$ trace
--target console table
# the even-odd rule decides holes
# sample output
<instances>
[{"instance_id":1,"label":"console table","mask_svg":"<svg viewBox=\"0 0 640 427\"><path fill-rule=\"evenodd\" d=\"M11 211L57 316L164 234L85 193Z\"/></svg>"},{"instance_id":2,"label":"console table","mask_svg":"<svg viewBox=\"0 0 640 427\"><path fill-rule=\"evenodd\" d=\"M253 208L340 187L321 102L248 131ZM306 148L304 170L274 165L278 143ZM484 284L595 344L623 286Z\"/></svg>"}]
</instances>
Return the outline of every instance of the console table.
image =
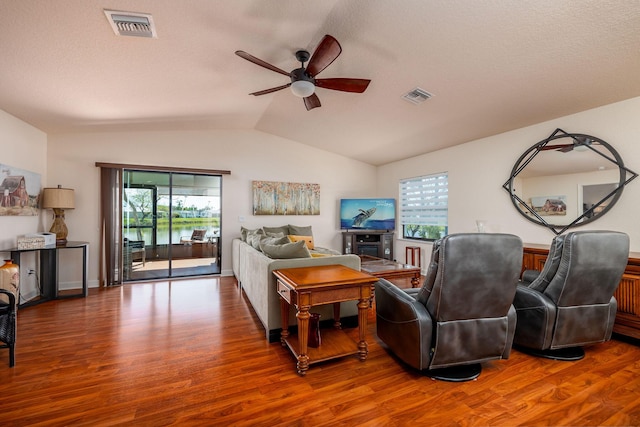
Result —
<instances>
[{"instance_id":1,"label":"console table","mask_svg":"<svg viewBox=\"0 0 640 427\"><path fill-rule=\"evenodd\" d=\"M364 361L367 357L368 347L365 339L368 307L371 296L371 286L379 279L368 274L340 265L326 265L322 266L281 269L273 272L277 280L277 287L281 302L282 327L281 342L283 346L288 346L297 359L297 374L304 376L310 364L357 353L360 360ZM323 330L321 345L317 348L308 348L309 310L313 305L334 304L334 328ZM358 312L359 341L356 345L340 327L339 302L357 300ZM289 335L288 324L290 304L297 308L298 335Z\"/></svg>"},{"instance_id":2,"label":"console table","mask_svg":"<svg viewBox=\"0 0 640 427\"><path fill-rule=\"evenodd\" d=\"M632 251L629 255L627 266L623 275L620 283L614 295L617 301L617 313L613 331L618 334L638 339L640 339L640 253ZM530 269L541 271L548 255L549 247L547 246L534 244L525 244L523 251L523 270Z\"/></svg>"},{"instance_id":3,"label":"console table","mask_svg":"<svg viewBox=\"0 0 640 427\"><path fill-rule=\"evenodd\" d=\"M343 253L348 254L352 253L358 255L365 255L390 260L394 260L393 247L393 240L394 232L390 231L359 231L353 230L343 232Z\"/></svg>"},{"instance_id":4,"label":"console table","mask_svg":"<svg viewBox=\"0 0 640 427\"><path fill-rule=\"evenodd\" d=\"M1 252L11 252L11 258L15 264L20 265L20 257L22 253L31 252L39 252L40 268L40 273L39 277L41 294L38 298L26 302L19 307L25 307L56 299L76 297L86 297L88 293L87 271L88 269L88 252L89 242L69 241L63 246L47 246L43 248L31 249L25 249L11 248ZM67 293L61 294L58 289L59 253L64 250L69 250L74 249L82 252L82 288L81 292L75 293Z\"/></svg>"}]
</instances>

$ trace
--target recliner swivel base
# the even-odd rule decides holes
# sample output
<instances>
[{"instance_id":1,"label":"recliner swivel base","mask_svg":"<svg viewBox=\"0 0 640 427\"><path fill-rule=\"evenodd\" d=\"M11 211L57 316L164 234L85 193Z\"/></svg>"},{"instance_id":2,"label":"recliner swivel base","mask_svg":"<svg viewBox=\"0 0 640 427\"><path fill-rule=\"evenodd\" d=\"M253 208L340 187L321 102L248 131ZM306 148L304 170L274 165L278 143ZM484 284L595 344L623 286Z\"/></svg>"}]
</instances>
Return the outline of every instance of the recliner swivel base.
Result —
<instances>
[{"instance_id":1,"label":"recliner swivel base","mask_svg":"<svg viewBox=\"0 0 640 427\"><path fill-rule=\"evenodd\" d=\"M534 349L518 346L517 348L523 352L531 355L555 360L566 361L575 361L583 359L585 355L584 349L581 347L570 347L557 349L553 349L544 350Z\"/></svg>"},{"instance_id":2,"label":"recliner swivel base","mask_svg":"<svg viewBox=\"0 0 640 427\"><path fill-rule=\"evenodd\" d=\"M474 380L479 377L482 369L481 363L474 364L451 366L452 367L433 369L423 371L426 375L433 379L452 382L462 382Z\"/></svg>"}]
</instances>

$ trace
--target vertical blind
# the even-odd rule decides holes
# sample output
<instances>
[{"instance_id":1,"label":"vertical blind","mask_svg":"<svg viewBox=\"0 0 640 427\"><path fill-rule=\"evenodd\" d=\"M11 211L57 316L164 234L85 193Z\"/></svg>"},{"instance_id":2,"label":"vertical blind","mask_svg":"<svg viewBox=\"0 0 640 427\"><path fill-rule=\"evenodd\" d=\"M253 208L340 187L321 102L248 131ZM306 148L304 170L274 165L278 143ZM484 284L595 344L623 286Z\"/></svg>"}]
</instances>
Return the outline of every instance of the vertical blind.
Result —
<instances>
[{"instance_id":1,"label":"vertical blind","mask_svg":"<svg viewBox=\"0 0 640 427\"><path fill-rule=\"evenodd\" d=\"M100 223L101 227L100 244L100 257L99 278L100 286L110 286L122 283L122 252L121 247L122 209L122 169L120 168L101 166L101 205L100 209L101 215Z\"/></svg>"},{"instance_id":2,"label":"vertical blind","mask_svg":"<svg viewBox=\"0 0 640 427\"><path fill-rule=\"evenodd\" d=\"M440 173L436 174L405 179L400 181L400 220L402 225L417 225L448 226L448 173Z\"/></svg>"}]
</instances>

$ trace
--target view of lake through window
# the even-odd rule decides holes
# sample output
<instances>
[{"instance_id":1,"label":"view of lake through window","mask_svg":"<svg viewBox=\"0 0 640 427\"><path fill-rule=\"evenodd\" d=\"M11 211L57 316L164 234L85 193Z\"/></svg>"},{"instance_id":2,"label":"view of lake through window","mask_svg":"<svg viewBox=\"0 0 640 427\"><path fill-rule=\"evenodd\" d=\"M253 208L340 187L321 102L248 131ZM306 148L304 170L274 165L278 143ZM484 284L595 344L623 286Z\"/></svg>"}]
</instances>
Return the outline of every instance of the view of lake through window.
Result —
<instances>
[{"instance_id":1,"label":"view of lake through window","mask_svg":"<svg viewBox=\"0 0 640 427\"><path fill-rule=\"evenodd\" d=\"M142 171L125 171L123 178L124 184L122 202L122 230L125 259L124 272L125 279L134 280L152 277L149 270L153 270L153 277L170 277L220 273L219 252L221 197L221 176L183 173Z\"/></svg>"}]
</instances>

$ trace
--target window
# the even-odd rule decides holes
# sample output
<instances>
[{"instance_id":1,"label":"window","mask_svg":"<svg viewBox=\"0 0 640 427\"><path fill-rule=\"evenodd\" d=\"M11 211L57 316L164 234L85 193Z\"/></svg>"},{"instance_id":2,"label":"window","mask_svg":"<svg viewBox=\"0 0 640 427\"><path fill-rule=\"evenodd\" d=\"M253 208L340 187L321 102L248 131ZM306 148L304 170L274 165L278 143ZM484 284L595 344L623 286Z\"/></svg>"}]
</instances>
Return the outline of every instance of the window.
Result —
<instances>
[{"instance_id":1,"label":"window","mask_svg":"<svg viewBox=\"0 0 640 427\"><path fill-rule=\"evenodd\" d=\"M123 173L122 228L122 236L126 239L124 245L123 280L128 281L211 274L218 274L222 271L219 262L219 250L222 175L164 171L124 169ZM136 245L142 248L136 253Z\"/></svg>"},{"instance_id":2,"label":"window","mask_svg":"<svg viewBox=\"0 0 640 427\"><path fill-rule=\"evenodd\" d=\"M439 239L448 233L448 173L443 173L417 177L401 180L399 185L400 199L400 223L402 227L402 237L410 239L431 240Z\"/></svg>"},{"instance_id":3,"label":"window","mask_svg":"<svg viewBox=\"0 0 640 427\"><path fill-rule=\"evenodd\" d=\"M188 168L177 168L96 162L96 166L101 168L101 238L100 247L105 248L100 260L99 283L106 286L119 285L129 280L167 278L220 273L220 223L222 175L228 175L231 171ZM199 240L190 238L205 229L205 239Z\"/></svg>"}]
</instances>

